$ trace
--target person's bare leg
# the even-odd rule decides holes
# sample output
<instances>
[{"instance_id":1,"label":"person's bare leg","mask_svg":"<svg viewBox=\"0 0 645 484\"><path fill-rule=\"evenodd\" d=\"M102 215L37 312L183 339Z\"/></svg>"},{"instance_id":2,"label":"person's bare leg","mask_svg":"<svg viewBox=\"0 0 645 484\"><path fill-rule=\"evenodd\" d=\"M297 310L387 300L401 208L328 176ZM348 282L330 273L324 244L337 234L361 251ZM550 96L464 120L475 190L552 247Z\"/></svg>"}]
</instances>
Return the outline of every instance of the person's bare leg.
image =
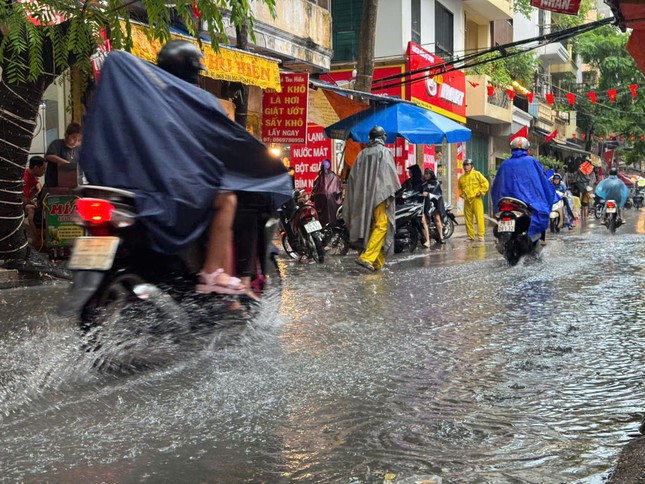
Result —
<instances>
[{"instance_id":1,"label":"person's bare leg","mask_svg":"<svg viewBox=\"0 0 645 484\"><path fill-rule=\"evenodd\" d=\"M422 223L425 239L424 247L429 247L430 245L429 227L428 226L425 214L422 217Z\"/></svg>"},{"instance_id":2,"label":"person's bare leg","mask_svg":"<svg viewBox=\"0 0 645 484\"><path fill-rule=\"evenodd\" d=\"M215 213L212 220L209 231L209 239L206 258L204 265L201 272L208 275L214 273L219 270L224 270L215 277L215 282L219 285L228 285L233 279L229 274L231 273L232 257L233 233L232 226L236 211L237 199L235 193L231 192L221 192L217 196L214 202Z\"/></svg>"},{"instance_id":3,"label":"person's bare leg","mask_svg":"<svg viewBox=\"0 0 645 484\"><path fill-rule=\"evenodd\" d=\"M32 245L35 245L37 240L37 235L35 226L34 222L35 206L30 204L25 206L25 210L27 218L28 223L27 230L29 241Z\"/></svg>"},{"instance_id":4,"label":"person's bare leg","mask_svg":"<svg viewBox=\"0 0 645 484\"><path fill-rule=\"evenodd\" d=\"M443 231L443 224L441 219L441 215L439 213L435 213L434 215L435 223L436 228L439 239L442 241L444 240Z\"/></svg>"}]
</instances>

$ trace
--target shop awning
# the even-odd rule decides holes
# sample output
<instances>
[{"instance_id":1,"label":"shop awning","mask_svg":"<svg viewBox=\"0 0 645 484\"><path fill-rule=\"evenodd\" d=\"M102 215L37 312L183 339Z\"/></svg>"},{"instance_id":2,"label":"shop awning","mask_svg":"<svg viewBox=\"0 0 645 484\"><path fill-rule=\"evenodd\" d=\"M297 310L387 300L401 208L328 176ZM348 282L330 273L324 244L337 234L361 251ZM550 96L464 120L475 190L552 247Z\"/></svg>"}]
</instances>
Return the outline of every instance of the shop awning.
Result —
<instances>
[{"instance_id":1,"label":"shop awning","mask_svg":"<svg viewBox=\"0 0 645 484\"><path fill-rule=\"evenodd\" d=\"M580 146L572 142L559 138L555 138L550 141L553 143L555 149L560 149L564 151L568 151L576 153L583 155L591 155L588 151L583 150ZM545 130L539 128L535 128L535 132L540 135L545 137L551 134Z\"/></svg>"},{"instance_id":2,"label":"shop awning","mask_svg":"<svg viewBox=\"0 0 645 484\"><path fill-rule=\"evenodd\" d=\"M242 83L246 85L251 85L266 89L274 89L280 93L281 89L278 60L228 47L220 46L218 52L203 42L201 47L204 54L204 63L209 70L202 75L215 79ZM155 62L157 54L161 47L161 43L156 39L149 39L146 34L146 26L132 23L132 39L133 43L132 54L150 62ZM193 38L177 34L172 34L172 38L180 38L198 44Z\"/></svg>"}]
</instances>

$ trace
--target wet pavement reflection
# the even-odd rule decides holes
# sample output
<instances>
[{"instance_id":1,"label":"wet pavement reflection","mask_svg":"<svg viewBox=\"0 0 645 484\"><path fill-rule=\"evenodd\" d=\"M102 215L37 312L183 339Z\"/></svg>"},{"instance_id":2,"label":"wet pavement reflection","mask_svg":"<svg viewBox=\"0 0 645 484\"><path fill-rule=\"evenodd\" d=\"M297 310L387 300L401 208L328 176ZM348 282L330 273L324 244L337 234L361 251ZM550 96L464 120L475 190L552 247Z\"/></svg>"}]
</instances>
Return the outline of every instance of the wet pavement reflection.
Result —
<instances>
[{"instance_id":1,"label":"wet pavement reflection","mask_svg":"<svg viewBox=\"0 0 645 484\"><path fill-rule=\"evenodd\" d=\"M593 220L581 228L550 238L541 263L507 267L490 242L470 244L458 237L430 251L395 256L381 273L364 273L353 261L354 255L330 258L322 265L280 261L285 275L282 297L270 298L259 318L230 340L221 335L176 355L164 367L128 376L98 374L79 352L73 322L54 318L50 309L65 289L64 285L3 291L0 295L0 433L2 481L210 482L378 482L436 476L445 482L601 482L642 417L645 388L641 371L645 358L645 333L640 319L645 303L645 212L631 214L614 238Z\"/></svg>"}]
</instances>

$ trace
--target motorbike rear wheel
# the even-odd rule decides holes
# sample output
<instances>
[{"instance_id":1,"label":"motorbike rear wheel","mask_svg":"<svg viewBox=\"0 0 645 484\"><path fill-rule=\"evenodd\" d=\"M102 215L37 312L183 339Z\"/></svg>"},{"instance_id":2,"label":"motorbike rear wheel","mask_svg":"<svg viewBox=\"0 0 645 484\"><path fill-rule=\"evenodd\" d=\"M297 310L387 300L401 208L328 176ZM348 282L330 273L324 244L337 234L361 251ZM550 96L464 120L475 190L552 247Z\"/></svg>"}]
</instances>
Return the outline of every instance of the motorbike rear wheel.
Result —
<instances>
[{"instance_id":1,"label":"motorbike rear wheel","mask_svg":"<svg viewBox=\"0 0 645 484\"><path fill-rule=\"evenodd\" d=\"M282 245L285 252L289 257L296 260L300 257L298 253L293 249L289 241L288 236L287 234L284 234L282 238Z\"/></svg>"},{"instance_id":2,"label":"motorbike rear wheel","mask_svg":"<svg viewBox=\"0 0 645 484\"><path fill-rule=\"evenodd\" d=\"M123 372L130 372L137 369L152 367L167 361L171 353L177 349L177 343L191 331L189 318L172 297L137 274L133 273L111 275L103 287L86 305L81 314L80 327L85 336L84 349L96 359L92 364L100 369Z\"/></svg>"},{"instance_id":3,"label":"motorbike rear wheel","mask_svg":"<svg viewBox=\"0 0 645 484\"><path fill-rule=\"evenodd\" d=\"M316 263L324 263L324 251L322 241L322 235L319 231L311 233L307 234L307 238L306 240L311 252L312 257Z\"/></svg>"},{"instance_id":4,"label":"motorbike rear wheel","mask_svg":"<svg viewBox=\"0 0 645 484\"><path fill-rule=\"evenodd\" d=\"M611 214L608 218L607 222L607 226L611 234L615 234L616 230L616 214Z\"/></svg>"}]
</instances>

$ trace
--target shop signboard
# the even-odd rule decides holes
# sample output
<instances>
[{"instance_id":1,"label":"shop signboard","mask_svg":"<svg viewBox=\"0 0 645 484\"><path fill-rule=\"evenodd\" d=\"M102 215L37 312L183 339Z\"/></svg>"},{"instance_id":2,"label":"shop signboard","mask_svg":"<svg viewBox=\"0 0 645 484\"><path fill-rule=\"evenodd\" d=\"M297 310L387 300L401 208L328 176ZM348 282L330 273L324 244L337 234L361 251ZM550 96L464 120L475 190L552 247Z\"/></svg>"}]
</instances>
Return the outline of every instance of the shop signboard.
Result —
<instances>
[{"instance_id":1,"label":"shop signboard","mask_svg":"<svg viewBox=\"0 0 645 484\"><path fill-rule=\"evenodd\" d=\"M280 76L282 92L264 92L262 102L262 139L263 143L287 144L306 144L307 140L308 79L308 73L282 73Z\"/></svg>"},{"instance_id":2,"label":"shop signboard","mask_svg":"<svg viewBox=\"0 0 645 484\"><path fill-rule=\"evenodd\" d=\"M409 100L413 101L423 107L462 123L466 123L466 101L465 97L466 85L465 73L458 70L442 73L443 60L414 43L409 41L407 52L408 62L405 69L412 72L421 69L429 69L409 76Z\"/></svg>"},{"instance_id":3,"label":"shop signboard","mask_svg":"<svg viewBox=\"0 0 645 484\"><path fill-rule=\"evenodd\" d=\"M581 4L581 0L531 0L530 5L540 9L547 10L555 12L564 14L577 15Z\"/></svg>"},{"instance_id":4,"label":"shop signboard","mask_svg":"<svg viewBox=\"0 0 645 484\"><path fill-rule=\"evenodd\" d=\"M79 197L70 195L53 195L49 194L44 197L43 203L45 211L47 234L47 247L51 249L71 247L75 238L84 235L84 229L75 223L75 200Z\"/></svg>"},{"instance_id":5,"label":"shop signboard","mask_svg":"<svg viewBox=\"0 0 645 484\"><path fill-rule=\"evenodd\" d=\"M405 65L395 65L391 66L382 66L374 68L372 94L380 94L405 99L405 76L403 74L405 70ZM323 80L330 80L342 87L352 87L351 82L355 80L355 70L351 69L332 71L320 78ZM395 78L382 81L379 80L393 76ZM383 89L379 87L386 87Z\"/></svg>"},{"instance_id":6,"label":"shop signboard","mask_svg":"<svg viewBox=\"0 0 645 484\"><path fill-rule=\"evenodd\" d=\"M424 170L428 168L432 170L436 175L437 171L437 165L435 147L434 145L423 145L423 168Z\"/></svg>"},{"instance_id":7,"label":"shop signboard","mask_svg":"<svg viewBox=\"0 0 645 484\"><path fill-rule=\"evenodd\" d=\"M295 170L295 188L310 193L313 187L313 183L318 173L321 162L325 159L332 161L333 147L333 141L325 136L323 127L315 124L308 124L307 144L291 145L291 165Z\"/></svg>"},{"instance_id":8,"label":"shop signboard","mask_svg":"<svg viewBox=\"0 0 645 484\"><path fill-rule=\"evenodd\" d=\"M410 166L416 163L414 145L403 138L398 137L396 140L394 146L394 155L397 172L400 183L403 183L409 176L407 169Z\"/></svg>"}]
</instances>

